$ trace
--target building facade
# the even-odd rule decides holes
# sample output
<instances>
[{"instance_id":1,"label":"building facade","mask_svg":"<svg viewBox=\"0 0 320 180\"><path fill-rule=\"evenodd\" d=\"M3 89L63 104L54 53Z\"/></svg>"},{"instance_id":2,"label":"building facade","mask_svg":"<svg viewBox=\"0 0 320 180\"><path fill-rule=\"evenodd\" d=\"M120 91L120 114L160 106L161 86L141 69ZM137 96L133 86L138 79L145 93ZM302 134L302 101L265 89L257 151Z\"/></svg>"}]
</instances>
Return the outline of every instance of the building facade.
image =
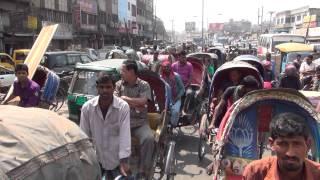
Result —
<instances>
[{"instance_id":1,"label":"building facade","mask_svg":"<svg viewBox=\"0 0 320 180\"><path fill-rule=\"evenodd\" d=\"M155 20L153 13L153 0L14 0L0 0L0 52L6 52L11 54L14 49L31 48L32 45L42 27L51 24L60 24L48 50L62 50L79 49L88 47L98 49L103 48L103 46L113 44L129 46L139 45L141 41L151 40L154 33L153 28ZM162 26L157 34L163 34ZM157 19L158 24L161 24L161 20Z\"/></svg>"},{"instance_id":2,"label":"building facade","mask_svg":"<svg viewBox=\"0 0 320 180\"><path fill-rule=\"evenodd\" d=\"M276 13L274 19L274 31L277 32L284 32L303 35L312 36L316 35L318 34L312 32L316 32L315 28L317 29L320 25L320 8L312 8L308 6L305 6L300 8ZM309 33L307 33L307 29L309 29Z\"/></svg>"}]
</instances>

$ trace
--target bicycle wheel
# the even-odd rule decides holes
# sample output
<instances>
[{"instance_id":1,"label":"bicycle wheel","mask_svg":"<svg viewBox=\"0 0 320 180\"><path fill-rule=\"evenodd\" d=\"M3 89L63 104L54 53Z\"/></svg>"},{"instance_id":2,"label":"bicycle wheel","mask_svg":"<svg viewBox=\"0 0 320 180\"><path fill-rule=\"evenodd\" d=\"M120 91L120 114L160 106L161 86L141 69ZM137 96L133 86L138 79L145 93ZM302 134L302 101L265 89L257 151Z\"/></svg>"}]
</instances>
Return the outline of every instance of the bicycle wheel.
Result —
<instances>
[{"instance_id":1,"label":"bicycle wheel","mask_svg":"<svg viewBox=\"0 0 320 180\"><path fill-rule=\"evenodd\" d=\"M65 92L64 88L59 88L57 93L56 98L57 103L56 104L56 108L53 110L56 112L60 110L64 104L66 95L67 95L66 90Z\"/></svg>"}]
</instances>

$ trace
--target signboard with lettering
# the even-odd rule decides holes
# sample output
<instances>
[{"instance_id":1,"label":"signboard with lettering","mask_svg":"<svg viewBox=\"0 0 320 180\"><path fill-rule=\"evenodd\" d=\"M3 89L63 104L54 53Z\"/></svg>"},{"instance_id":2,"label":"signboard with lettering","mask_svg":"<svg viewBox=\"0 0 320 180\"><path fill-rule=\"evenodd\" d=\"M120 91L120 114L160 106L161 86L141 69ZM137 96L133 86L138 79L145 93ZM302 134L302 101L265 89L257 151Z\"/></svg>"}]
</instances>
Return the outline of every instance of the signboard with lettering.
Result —
<instances>
[{"instance_id":1,"label":"signboard with lettering","mask_svg":"<svg viewBox=\"0 0 320 180\"><path fill-rule=\"evenodd\" d=\"M80 5L81 12L82 11L95 15L97 15L98 10L97 9L97 1L95 0L78 0L78 4Z\"/></svg>"},{"instance_id":2,"label":"signboard with lettering","mask_svg":"<svg viewBox=\"0 0 320 180\"><path fill-rule=\"evenodd\" d=\"M188 32L192 32L196 30L196 23L194 22L185 22L185 31Z\"/></svg>"},{"instance_id":3,"label":"signboard with lettering","mask_svg":"<svg viewBox=\"0 0 320 180\"><path fill-rule=\"evenodd\" d=\"M209 31L213 32L222 31L224 27L224 23L210 23L209 26Z\"/></svg>"},{"instance_id":4,"label":"signboard with lettering","mask_svg":"<svg viewBox=\"0 0 320 180\"><path fill-rule=\"evenodd\" d=\"M28 28L32 30L36 30L37 28L37 17L33 16L28 16L27 19L27 23L28 21L27 26Z\"/></svg>"}]
</instances>

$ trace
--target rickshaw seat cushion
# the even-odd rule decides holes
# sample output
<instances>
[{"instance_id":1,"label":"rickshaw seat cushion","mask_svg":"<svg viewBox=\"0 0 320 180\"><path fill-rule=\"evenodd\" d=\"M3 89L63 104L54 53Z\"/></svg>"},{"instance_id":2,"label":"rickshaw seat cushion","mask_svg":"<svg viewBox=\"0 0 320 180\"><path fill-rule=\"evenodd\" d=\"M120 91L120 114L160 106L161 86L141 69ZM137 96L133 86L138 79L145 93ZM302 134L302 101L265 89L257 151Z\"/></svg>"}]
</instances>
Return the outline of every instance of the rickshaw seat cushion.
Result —
<instances>
[{"instance_id":1,"label":"rickshaw seat cushion","mask_svg":"<svg viewBox=\"0 0 320 180\"><path fill-rule=\"evenodd\" d=\"M158 127L161 123L161 114L157 113L148 113L148 115L147 116L150 128L154 131L156 131Z\"/></svg>"}]
</instances>

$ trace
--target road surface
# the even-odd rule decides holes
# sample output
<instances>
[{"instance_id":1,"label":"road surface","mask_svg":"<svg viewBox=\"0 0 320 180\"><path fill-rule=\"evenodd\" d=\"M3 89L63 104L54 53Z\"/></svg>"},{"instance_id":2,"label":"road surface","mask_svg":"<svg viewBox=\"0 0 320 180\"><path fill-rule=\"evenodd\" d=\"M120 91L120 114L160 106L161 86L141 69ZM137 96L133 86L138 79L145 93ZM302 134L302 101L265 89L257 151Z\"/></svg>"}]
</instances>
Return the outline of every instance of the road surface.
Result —
<instances>
[{"instance_id":1,"label":"road surface","mask_svg":"<svg viewBox=\"0 0 320 180\"><path fill-rule=\"evenodd\" d=\"M210 163L211 156L208 152L201 163L200 163L198 159L198 142L199 140L198 135L198 131L192 126L188 126L190 127L185 127L180 130L176 130L174 138L176 142L176 157L177 161L175 170L176 172L175 180L186 180L190 179L195 180L200 180L213 179L206 174L206 168ZM68 117L68 112L67 108L66 104L60 109L58 113L63 116Z\"/></svg>"}]
</instances>

